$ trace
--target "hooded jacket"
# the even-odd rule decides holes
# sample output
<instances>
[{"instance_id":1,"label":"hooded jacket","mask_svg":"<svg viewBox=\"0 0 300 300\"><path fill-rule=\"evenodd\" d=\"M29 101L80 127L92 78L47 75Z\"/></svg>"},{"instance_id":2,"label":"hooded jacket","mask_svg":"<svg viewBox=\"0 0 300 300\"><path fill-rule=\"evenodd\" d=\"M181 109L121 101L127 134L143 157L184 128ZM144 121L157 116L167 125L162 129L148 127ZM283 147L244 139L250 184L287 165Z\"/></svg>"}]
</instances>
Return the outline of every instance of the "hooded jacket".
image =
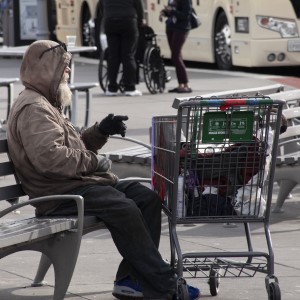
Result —
<instances>
[{"instance_id":1,"label":"hooded jacket","mask_svg":"<svg viewBox=\"0 0 300 300\"><path fill-rule=\"evenodd\" d=\"M24 190L31 198L41 196L57 194L64 194L78 187L91 184L113 185L118 181L117 176L112 173L104 173L101 177L93 175L98 165L97 152L107 141L108 137L100 133L98 129L98 123L87 129L80 135L69 121L63 114L61 106L57 99L57 91L65 70L71 59L71 54L67 52L60 46L45 52L45 50L60 45L55 42L43 40L35 42L29 46L23 57L20 72L20 78L25 88L14 102L8 120L7 137L10 156L15 166L16 172ZM36 214L42 214L56 207L60 203L51 201L36 205Z\"/></svg>"}]
</instances>

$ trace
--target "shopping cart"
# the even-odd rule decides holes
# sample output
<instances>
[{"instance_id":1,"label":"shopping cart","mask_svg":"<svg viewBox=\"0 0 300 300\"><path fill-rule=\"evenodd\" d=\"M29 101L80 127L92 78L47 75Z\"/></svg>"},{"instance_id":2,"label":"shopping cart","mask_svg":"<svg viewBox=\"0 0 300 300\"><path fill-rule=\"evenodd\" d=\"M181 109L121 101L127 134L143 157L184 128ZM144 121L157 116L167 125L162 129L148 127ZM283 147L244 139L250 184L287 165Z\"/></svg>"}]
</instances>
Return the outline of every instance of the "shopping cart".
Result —
<instances>
[{"instance_id":1,"label":"shopping cart","mask_svg":"<svg viewBox=\"0 0 300 300\"><path fill-rule=\"evenodd\" d=\"M177 116L153 116L152 129L152 182L154 190L160 195L163 202L163 210L168 217L170 234L171 256L170 263L178 275L177 284L179 299L189 300L185 277L198 278L208 278L211 295L216 296L219 291L220 277L253 277L258 271L266 274L265 283L269 299L279 300L281 296L278 280L274 273L274 258L269 227L269 221L276 155L281 118L282 107L285 101L271 99L267 97L251 97L224 99L195 97L179 101ZM198 223L244 223L247 248L244 252L233 249L222 252L196 252L182 253L176 229L178 224L195 224ZM263 223L266 240L266 251L254 251L248 223Z\"/></svg>"}]
</instances>

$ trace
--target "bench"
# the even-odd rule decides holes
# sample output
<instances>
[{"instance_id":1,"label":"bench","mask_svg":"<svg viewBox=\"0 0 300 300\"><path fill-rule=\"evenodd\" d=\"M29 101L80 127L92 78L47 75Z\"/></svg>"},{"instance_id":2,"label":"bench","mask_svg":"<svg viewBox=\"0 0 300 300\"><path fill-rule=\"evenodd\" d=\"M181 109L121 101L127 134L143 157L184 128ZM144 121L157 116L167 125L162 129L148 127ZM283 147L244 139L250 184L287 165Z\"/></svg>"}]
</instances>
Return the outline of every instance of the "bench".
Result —
<instances>
[{"instance_id":1,"label":"bench","mask_svg":"<svg viewBox=\"0 0 300 300\"><path fill-rule=\"evenodd\" d=\"M114 151L106 152L101 154L108 158L112 161L112 172L116 173L119 178L123 179L128 177L132 177L151 178L151 145L147 144L135 139L127 137L111 136L112 139L117 139L134 143L136 146L126 148Z\"/></svg>"},{"instance_id":2,"label":"bench","mask_svg":"<svg viewBox=\"0 0 300 300\"><path fill-rule=\"evenodd\" d=\"M38 270L32 286L39 286L44 284L43 278L51 265L53 263L55 278L54 295L53 300L63 300L71 280L78 256L82 235L105 227L103 222L92 216L84 217L83 210L83 197L74 195L58 195L41 197L20 202L14 200L23 197L27 197L17 179L12 162L9 159L7 139L0 140L0 141L0 152L1 156L0 169L0 177L4 179L0 188L0 201L7 201L9 200L15 204L9 207L0 210L0 259L17 252L25 250L34 250L42 253ZM35 217L13 221L8 221L4 217L15 210L27 205L50 200L75 200L78 208L78 215L73 217Z\"/></svg>"},{"instance_id":3,"label":"bench","mask_svg":"<svg viewBox=\"0 0 300 300\"><path fill-rule=\"evenodd\" d=\"M8 92L7 105L7 119L8 117L13 100L13 85L14 83L19 81L19 78L0 78L0 87L6 87Z\"/></svg>"},{"instance_id":4,"label":"bench","mask_svg":"<svg viewBox=\"0 0 300 300\"><path fill-rule=\"evenodd\" d=\"M67 108L68 114L69 112L69 117L71 121L74 125L77 125L77 108L78 94L79 92L83 92L85 93L86 105L85 113L84 126L88 127L89 122L90 110L90 101L92 98L91 89L99 86L99 82L94 82L92 83L70 83L69 86L73 94L72 99L72 105Z\"/></svg>"},{"instance_id":5,"label":"bench","mask_svg":"<svg viewBox=\"0 0 300 300\"><path fill-rule=\"evenodd\" d=\"M279 136L278 154L276 162L276 167L274 177L275 181L279 182L279 191L277 197L276 204L272 212L283 212L282 206L292 191L295 186L300 183L300 179L297 175L300 170L300 124L290 125L285 133ZM300 117L299 111L300 109L296 108L298 112L298 117Z\"/></svg>"}]
</instances>

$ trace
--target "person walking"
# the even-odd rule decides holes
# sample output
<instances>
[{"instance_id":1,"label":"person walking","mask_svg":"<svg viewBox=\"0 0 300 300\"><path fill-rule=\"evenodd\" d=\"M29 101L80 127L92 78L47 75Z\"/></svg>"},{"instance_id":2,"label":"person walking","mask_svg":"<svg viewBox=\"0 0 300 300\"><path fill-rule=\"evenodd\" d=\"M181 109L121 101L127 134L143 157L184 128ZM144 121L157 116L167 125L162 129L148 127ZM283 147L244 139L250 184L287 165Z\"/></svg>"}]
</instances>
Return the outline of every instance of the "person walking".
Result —
<instances>
[{"instance_id":1,"label":"person walking","mask_svg":"<svg viewBox=\"0 0 300 300\"><path fill-rule=\"evenodd\" d=\"M25 88L14 102L9 115L7 127L7 138L10 155L23 189L30 198L56 194L72 194L84 196L84 214L95 216L105 223L119 252L123 258L119 266L113 288L113 295L121 300L132 299L171 299L176 293L177 276L170 265L164 261L158 250L161 231L161 200L156 192L137 182L120 182L116 174L110 171L112 161L96 153L109 139L111 135L119 134L125 137L127 116L109 114L99 122L81 132L77 132L74 125L63 115L63 108L71 102L72 94L68 85L71 55L64 44L46 40L40 40L31 44L25 53L21 64L20 77ZM73 201L50 201L36 204L36 215L42 216L76 215L77 209ZM190 300L194 300L200 296L199 288L188 286Z\"/></svg>"},{"instance_id":2,"label":"person walking","mask_svg":"<svg viewBox=\"0 0 300 300\"><path fill-rule=\"evenodd\" d=\"M143 0L102 0L100 3L100 17L103 21L104 31L107 37L108 51L108 59L107 64L108 70L108 89L105 94L108 96L117 96L119 87L117 81L120 65L121 63L123 67L123 82L126 96L141 96L142 92L136 89L137 67L135 59L139 34L139 27L143 26L144 20L144 15Z\"/></svg>"},{"instance_id":3,"label":"person walking","mask_svg":"<svg viewBox=\"0 0 300 300\"><path fill-rule=\"evenodd\" d=\"M192 89L189 87L188 81L188 77L185 64L183 58L182 53L182 49L191 28L190 20L190 16L192 11L192 0L169 0L167 5L160 13L159 18L161 22L165 16L166 18L166 33L171 54L171 58L173 63L175 67L178 83L178 87L169 90L169 92L176 93L191 93Z\"/></svg>"}]
</instances>

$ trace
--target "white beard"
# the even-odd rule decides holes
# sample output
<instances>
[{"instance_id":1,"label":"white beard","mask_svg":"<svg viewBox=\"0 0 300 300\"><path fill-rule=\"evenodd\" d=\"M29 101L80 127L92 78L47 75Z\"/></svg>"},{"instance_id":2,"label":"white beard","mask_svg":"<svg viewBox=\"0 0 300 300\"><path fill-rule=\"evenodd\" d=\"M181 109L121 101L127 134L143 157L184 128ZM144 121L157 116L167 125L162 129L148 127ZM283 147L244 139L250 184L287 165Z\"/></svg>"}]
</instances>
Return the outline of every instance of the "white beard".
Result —
<instances>
[{"instance_id":1,"label":"white beard","mask_svg":"<svg viewBox=\"0 0 300 300\"><path fill-rule=\"evenodd\" d=\"M59 103L63 106L68 106L71 104L72 98L72 92L69 87L67 83L65 82L61 82L58 88L57 98Z\"/></svg>"}]
</instances>

